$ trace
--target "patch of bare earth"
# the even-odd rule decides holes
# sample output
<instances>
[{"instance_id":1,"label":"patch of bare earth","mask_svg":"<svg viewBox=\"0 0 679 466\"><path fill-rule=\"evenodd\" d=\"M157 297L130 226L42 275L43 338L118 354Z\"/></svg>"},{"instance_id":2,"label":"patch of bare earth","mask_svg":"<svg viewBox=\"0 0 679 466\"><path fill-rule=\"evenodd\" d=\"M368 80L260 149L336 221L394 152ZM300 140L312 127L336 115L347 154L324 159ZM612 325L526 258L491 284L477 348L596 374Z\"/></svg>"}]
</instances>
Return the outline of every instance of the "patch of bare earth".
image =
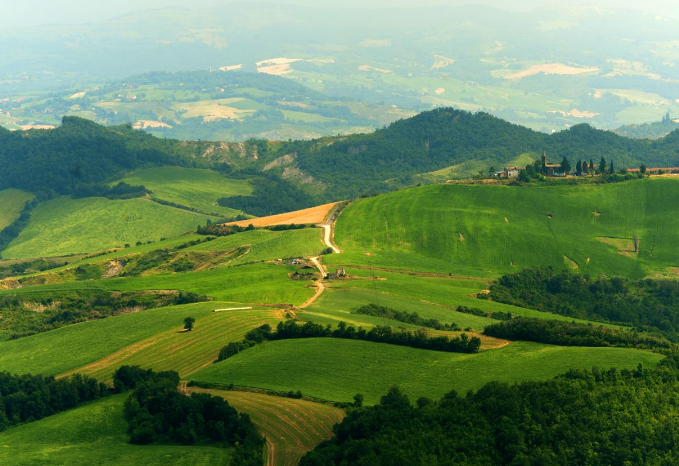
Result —
<instances>
[{"instance_id":1,"label":"patch of bare earth","mask_svg":"<svg viewBox=\"0 0 679 466\"><path fill-rule=\"evenodd\" d=\"M337 203L331 203L311 208L281 214L229 223L229 225L237 225L245 227L251 224L256 227L262 227L278 225L303 224L322 224L331 210L335 207Z\"/></svg>"},{"instance_id":2,"label":"patch of bare earth","mask_svg":"<svg viewBox=\"0 0 679 466\"><path fill-rule=\"evenodd\" d=\"M505 79L510 80L516 80L539 74L551 75L549 74L558 75L575 75L599 72L600 68L590 67L575 67L557 63L552 64L542 64L534 65L523 71L509 75L504 76Z\"/></svg>"},{"instance_id":3,"label":"patch of bare earth","mask_svg":"<svg viewBox=\"0 0 679 466\"><path fill-rule=\"evenodd\" d=\"M638 255L640 240L637 240L637 244L635 249L635 242L633 238L600 237L597 237L596 239L606 244L610 245L614 247L618 250L618 254L624 255L624 256L636 258Z\"/></svg>"}]
</instances>

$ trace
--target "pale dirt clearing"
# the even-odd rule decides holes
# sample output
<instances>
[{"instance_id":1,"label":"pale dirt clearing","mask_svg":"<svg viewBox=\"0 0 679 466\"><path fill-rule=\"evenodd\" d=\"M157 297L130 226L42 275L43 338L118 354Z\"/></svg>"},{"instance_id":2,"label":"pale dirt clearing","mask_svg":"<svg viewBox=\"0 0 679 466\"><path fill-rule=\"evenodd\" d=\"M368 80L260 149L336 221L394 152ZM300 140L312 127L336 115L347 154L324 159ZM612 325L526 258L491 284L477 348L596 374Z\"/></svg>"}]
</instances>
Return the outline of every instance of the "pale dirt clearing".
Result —
<instances>
[{"instance_id":1,"label":"pale dirt clearing","mask_svg":"<svg viewBox=\"0 0 679 466\"><path fill-rule=\"evenodd\" d=\"M240 69L242 68L242 64L237 64L239 65L231 65L218 68L222 71L226 72Z\"/></svg>"},{"instance_id":2,"label":"pale dirt clearing","mask_svg":"<svg viewBox=\"0 0 679 466\"><path fill-rule=\"evenodd\" d=\"M81 98L85 96L86 95L86 91L81 91L83 92L79 92L75 93L68 98L71 99L73 99L72 100Z\"/></svg>"},{"instance_id":3,"label":"pale dirt clearing","mask_svg":"<svg viewBox=\"0 0 679 466\"><path fill-rule=\"evenodd\" d=\"M457 61L454 59L450 58L440 55L435 54L434 57L434 63L431 68L432 69L437 69L444 68L451 65L455 63Z\"/></svg>"},{"instance_id":4,"label":"pale dirt clearing","mask_svg":"<svg viewBox=\"0 0 679 466\"><path fill-rule=\"evenodd\" d=\"M378 72L384 74L390 74L394 72L392 70L373 67L368 65L362 65L358 67L359 72L360 71L368 72L373 71Z\"/></svg>"},{"instance_id":5,"label":"pale dirt clearing","mask_svg":"<svg viewBox=\"0 0 679 466\"><path fill-rule=\"evenodd\" d=\"M269 216L229 223L229 225L237 225L246 227L251 224L256 227L262 227L279 225L302 224L319 224L323 223L328 215L338 203L331 203L307 209Z\"/></svg>"},{"instance_id":6,"label":"pale dirt clearing","mask_svg":"<svg viewBox=\"0 0 679 466\"><path fill-rule=\"evenodd\" d=\"M295 62L302 61L302 59L296 58L291 58L281 57L279 58L274 58L261 61L256 63L257 67L276 65L283 65L290 64Z\"/></svg>"},{"instance_id":7,"label":"pale dirt clearing","mask_svg":"<svg viewBox=\"0 0 679 466\"><path fill-rule=\"evenodd\" d=\"M173 128L169 124L158 121L150 120L138 120L133 127L135 129L161 128Z\"/></svg>"},{"instance_id":8,"label":"pale dirt clearing","mask_svg":"<svg viewBox=\"0 0 679 466\"><path fill-rule=\"evenodd\" d=\"M593 67L574 67L558 63L553 64L541 64L532 66L526 70L516 73L504 76L504 79L511 80L516 80L539 74L544 74L548 75L552 74L559 75L576 75L588 73L595 73L601 71L599 68Z\"/></svg>"},{"instance_id":9,"label":"pale dirt clearing","mask_svg":"<svg viewBox=\"0 0 679 466\"><path fill-rule=\"evenodd\" d=\"M228 106L234 103L240 102L246 99L242 98L232 98L228 99L223 99L173 104L173 109L184 112L182 115L183 118L193 118L202 117L205 122L223 119L230 119L235 120L255 112L255 110L243 109L239 109Z\"/></svg>"},{"instance_id":10,"label":"pale dirt clearing","mask_svg":"<svg viewBox=\"0 0 679 466\"><path fill-rule=\"evenodd\" d=\"M563 116L570 116L575 118L588 119L593 119L600 114L583 110L573 109L569 112L559 111L550 111L547 113L556 114L560 114Z\"/></svg>"},{"instance_id":11,"label":"pale dirt clearing","mask_svg":"<svg viewBox=\"0 0 679 466\"><path fill-rule=\"evenodd\" d=\"M439 95L440 95L446 92L445 88L439 88L435 90L435 93Z\"/></svg>"},{"instance_id":12,"label":"pale dirt clearing","mask_svg":"<svg viewBox=\"0 0 679 466\"><path fill-rule=\"evenodd\" d=\"M278 65L274 65L262 67L258 68L258 73L280 76L292 72L290 64L282 64Z\"/></svg>"},{"instance_id":13,"label":"pale dirt clearing","mask_svg":"<svg viewBox=\"0 0 679 466\"><path fill-rule=\"evenodd\" d=\"M28 130L34 129L41 130L50 130L56 128L56 126L50 125L43 125L40 124L36 125L21 125L20 128L25 131Z\"/></svg>"}]
</instances>

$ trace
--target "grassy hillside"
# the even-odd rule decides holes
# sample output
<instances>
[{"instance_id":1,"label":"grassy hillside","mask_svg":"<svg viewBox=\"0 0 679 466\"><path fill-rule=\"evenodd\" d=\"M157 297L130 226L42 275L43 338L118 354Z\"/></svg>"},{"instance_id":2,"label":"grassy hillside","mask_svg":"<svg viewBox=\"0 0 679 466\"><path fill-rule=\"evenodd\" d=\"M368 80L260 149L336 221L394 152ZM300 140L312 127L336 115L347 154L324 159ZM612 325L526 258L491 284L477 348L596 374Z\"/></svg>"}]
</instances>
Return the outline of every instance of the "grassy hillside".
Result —
<instances>
[{"instance_id":1,"label":"grassy hillside","mask_svg":"<svg viewBox=\"0 0 679 466\"><path fill-rule=\"evenodd\" d=\"M252 194L252 188L248 181L243 179L231 179L217 172L205 169L192 169L166 166L142 170L125 176L120 180L134 186L142 185L152 191L152 198L198 209L204 212L215 213L230 216L238 214L235 210L219 206L217 202L218 198L240 195L248 195Z\"/></svg>"},{"instance_id":2,"label":"grassy hillside","mask_svg":"<svg viewBox=\"0 0 679 466\"><path fill-rule=\"evenodd\" d=\"M504 348L469 355L422 350L370 342L321 338L305 340L288 340L264 343L194 374L191 379L203 382L232 383L238 385L285 391L300 390L305 394L331 400L350 401L355 393L364 393L367 402L374 403L393 385L397 384L414 399L421 396L437 399L452 389L462 393L479 388L489 381L498 380L510 382L551 378L572 368L611 367L634 367L641 363L651 367L661 359L660 355L636 350L613 348L596 348L562 347L523 342L514 343Z\"/></svg>"},{"instance_id":3,"label":"grassy hillside","mask_svg":"<svg viewBox=\"0 0 679 466\"><path fill-rule=\"evenodd\" d=\"M71 372L89 375L100 381L110 383L115 370L122 365L136 365L158 371L171 370L177 371L182 379L211 364L216 360L220 348L230 342L241 340L249 330L269 323L273 328L283 317L283 312L276 310L245 310L211 313L196 320L194 330L186 332L176 328L158 333L149 338L139 341L88 365L75 369Z\"/></svg>"},{"instance_id":4,"label":"grassy hillside","mask_svg":"<svg viewBox=\"0 0 679 466\"><path fill-rule=\"evenodd\" d=\"M8 372L22 373L60 374L96 361L139 341L169 330L182 330L184 317L192 316L197 319L210 315L214 309L231 305L227 303L201 303L188 305L160 308L67 326L56 330L12 341L0 343L0 367Z\"/></svg>"},{"instance_id":5,"label":"grassy hillside","mask_svg":"<svg viewBox=\"0 0 679 466\"><path fill-rule=\"evenodd\" d=\"M520 267L547 265L576 268L585 273L605 273L639 277L674 266L679 262L679 253L675 246L679 240L677 204L666 202L679 196L679 181L672 179L653 179L606 185L542 187L522 187L475 185L441 185L416 188L358 201L343 211L336 228L336 240L348 255L331 259L349 263L371 263L396 268L433 270L444 273L482 275L491 272L505 272ZM640 238L639 254L629 250L634 234ZM374 254L366 259L365 253Z\"/></svg>"},{"instance_id":6,"label":"grassy hillside","mask_svg":"<svg viewBox=\"0 0 679 466\"><path fill-rule=\"evenodd\" d=\"M19 216L24 207L26 202L32 199L33 196L27 193L13 189L0 191L0 231L14 222Z\"/></svg>"},{"instance_id":7,"label":"grassy hillside","mask_svg":"<svg viewBox=\"0 0 679 466\"><path fill-rule=\"evenodd\" d=\"M196 229L196 225L203 224L208 220L217 218L154 203L147 199L113 200L102 198L71 199L65 196L41 204L32 211L30 223L3 253L3 258L20 258L58 256L101 250L114 247L121 247L127 244L133 245L138 242L157 241L163 238L177 236Z\"/></svg>"},{"instance_id":8,"label":"grassy hillside","mask_svg":"<svg viewBox=\"0 0 679 466\"><path fill-rule=\"evenodd\" d=\"M49 466L66 465L88 466L93 464L104 465L141 464L149 466L171 465L180 466L193 466L225 464L229 461L231 450L222 448L195 446L131 445L127 433L127 424L123 418L123 403L128 395L122 394L88 404L84 406L37 421L4 431L0 435L0 449L7 453L0 456L0 465L6 466L41 465Z\"/></svg>"}]
</instances>

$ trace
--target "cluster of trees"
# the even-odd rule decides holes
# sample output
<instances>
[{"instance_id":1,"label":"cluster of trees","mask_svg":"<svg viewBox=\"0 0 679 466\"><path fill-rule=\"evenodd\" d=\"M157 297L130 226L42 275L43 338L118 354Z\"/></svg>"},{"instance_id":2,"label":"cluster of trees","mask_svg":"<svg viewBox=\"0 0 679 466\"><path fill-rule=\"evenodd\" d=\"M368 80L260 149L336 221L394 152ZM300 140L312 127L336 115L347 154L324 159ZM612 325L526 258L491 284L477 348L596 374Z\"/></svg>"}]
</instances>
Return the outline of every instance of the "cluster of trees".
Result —
<instances>
[{"instance_id":1,"label":"cluster of trees","mask_svg":"<svg viewBox=\"0 0 679 466\"><path fill-rule=\"evenodd\" d=\"M646 172L646 166L642 162L640 165L640 172L636 173L628 173L627 169L623 168L616 172L613 159L608 161L602 156L597 166L593 160L588 161L579 159L576 164L574 173L577 177L599 175L597 182L615 182L628 180L642 178ZM529 165L519 173L518 181L529 183L533 180L539 180L544 181L545 177L548 173L548 169L542 161L536 161L531 165ZM568 158L564 157L560 164L560 172L566 175L571 174L573 169Z\"/></svg>"},{"instance_id":2,"label":"cluster of trees","mask_svg":"<svg viewBox=\"0 0 679 466\"><path fill-rule=\"evenodd\" d=\"M383 318L424 327L432 328L437 330L452 331L457 331L461 328L454 323L447 324L443 324L436 319L427 319L423 318L416 312L399 311L391 308L374 304L370 304L359 307L354 313L359 314Z\"/></svg>"},{"instance_id":3,"label":"cluster of trees","mask_svg":"<svg viewBox=\"0 0 679 466\"><path fill-rule=\"evenodd\" d=\"M74 198L97 197L105 197L109 199L131 199L141 197L152 192L148 190L143 186L136 186L130 185L124 182L120 182L112 187L105 184L95 183L87 183L79 184L74 190L72 196Z\"/></svg>"},{"instance_id":4,"label":"cluster of trees","mask_svg":"<svg viewBox=\"0 0 679 466\"><path fill-rule=\"evenodd\" d=\"M55 291L42 296L18 293L5 294L0 297L0 312L3 316L0 320L0 340L15 339L51 330L72 324L89 320L99 319L121 314L131 309L146 309L197 302L208 301L207 297L188 292L166 293L150 291L137 291L117 293L103 290L80 290L76 292L66 291Z\"/></svg>"},{"instance_id":5,"label":"cluster of trees","mask_svg":"<svg viewBox=\"0 0 679 466\"><path fill-rule=\"evenodd\" d=\"M402 329L396 329L386 326L377 326L367 331L362 328L348 325L344 322L340 322L335 330L330 325L324 326L310 322L300 325L293 320L278 323L275 332L266 324L249 332L242 341L230 343L221 349L217 361L221 361L257 344L267 341L306 338L334 338L360 340L446 352L475 353L479 351L482 341L477 337L470 337L464 333L457 337L448 337L444 336L428 337L426 329L422 328L414 332Z\"/></svg>"},{"instance_id":6,"label":"cluster of trees","mask_svg":"<svg viewBox=\"0 0 679 466\"><path fill-rule=\"evenodd\" d=\"M512 314L508 312L498 311L485 311L479 308L470 308L466 306L458 306L456 309L457 312L483 317L487 317L496 320L504 321L509 320L513 318Z\"/></svg>"},{"instance_id":7,"label":"cluster of trees","mask_svg":"<svg viewBox=\"0 0 679 466\"><path fill-rule=\"evenodd\" d=\"M335 436L302 458L300 466L342 465L371 466L405 465L414 466L444 465L503 466L510 465L571 466L592 465L605 466L624 465L631 466L670 465L679 463L679 425L675 415L679 389L678 359L674 355L655 369L615 370L571 371L552 380L514 384L491 382L476 392L461 396L452 391L436 402L425 398L417 399L417 407L397 388L392 388L376 406L352 410L334 430Z\"/></svg>"},{"instance_id":8,"label":"cluster of trees","mask_svg":"<svg viewBox=\"0 0 679 466\"><path fill-rule=\"evenodd\" d=\"M122 367L114 374L114 384L119 390L134 389L124 404L124 416L128 424L131 443L138 444L168 443L188 445L201 444L213 444L227 446L236 446L235 459L229 464L240 466L260 466L263 462L263 453L264 439L258 433L248 415L239 413L222 398L202 393L193 393L189 397L178 391L180 379L176 372L166 372L156 373L132 367Z\"/></svg>"},{"instance_id":9,"label":"cluster of trees","mask_svg":"<svg viewBox=\"0 0 679 466\"><path fill-rule=\"evenodd\" d=\"M196 231L197 234L206 235L213 235L217 237L221 237L228 236L238 233L246 231L250 231L255 230L254 225L250 224L246 227L242 227L238 225L229 225L218 223L213 223L208 220L207 224L203 226L199 225Z\"/></svg>"},{"instance_id":10,"label":"cluster of trees","mask_svg":"<svg viewBox=\"0 0 679 466\"><path fill-rule=\"evenodd\" d=\"M492 284L488 294L478 296L500 302L577 318L634 326L647 331L659 332L672 341L677 341L679 337L676 332L679 328L679 281L645 279L636 281L618 277L593 277L578 274L565 270L557 271L551 267L545 268L528 268L516 273L505 275Z\"/></svg>"},{"instance_id":11,"label":"cluster of trees","mask_svg":"<svg viewBox=\"0 0 679 466\"><path fill-rule=\"evenodd\" d=\"M668 349L671 345L669 341L649 335L602 326L596 326L588 324L531 318L517 318L488 326L482 331L486 335L503 339L529 341L566 346L605 347L628 347L650 349Z\"/></svg>"},{"instance_id":12,"label":"cluster of trees","mask_svg":"<svg viewBox=\"0 0 679 466\"><path fill-rule=\"evenodd\" d=\"M94 379L77 374L67 378L57 380L53 376L47 377L39 375L15 375L5 372L0 372L0 431L19 424L38 420L65 410L71 409L83 403L100 398L109 394L109 390L104 384L100 384Z\"/></svg>"}]
</instances>

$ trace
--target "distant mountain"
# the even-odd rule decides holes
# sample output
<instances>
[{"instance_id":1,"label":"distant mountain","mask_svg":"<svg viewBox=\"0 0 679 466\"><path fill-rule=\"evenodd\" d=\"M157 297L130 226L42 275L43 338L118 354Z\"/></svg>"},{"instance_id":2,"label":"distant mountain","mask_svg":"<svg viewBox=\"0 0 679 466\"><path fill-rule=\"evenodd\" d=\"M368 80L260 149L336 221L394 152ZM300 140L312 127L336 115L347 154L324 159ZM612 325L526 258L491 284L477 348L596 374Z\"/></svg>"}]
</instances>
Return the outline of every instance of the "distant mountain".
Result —
<instances>
[{"instance_id":1,"label":"distant mountain","mask_svg":"<svg viewBox=\"0 0 679 466\"><path fill-rule=\"evenodd\" d=\"M368 193L409 186L419 181L412 177L451 167L474 163L475 171L459 170L456 177L472 176L492 166L498 170L522 157L526 160L537 159L545 151L550 161L559 162L566 156L573 167L578 160L597 161L604 157L618 168L626 167L679 165L679 130L655 141L627 138L586 125L578 125L566 131L549 135L507 122L483 112L473 113L447 108L422 113L412 118L400 120L373 133L319 138L311 141L278 141L250 140L243 143L225 143L161 139L124 125L107 127L76 117L64 117L63 125L53 130L0 131L0 189L13 188L40 193L71 194L80 186L110 181L126 171L146 166L167 165L212 167L239 176L260 179L260 197L273 186L284 190L295 205L304 205L301 194L290 190L302 188L310 202L348 199ZM253 205L251 200L241 199L243 205Z\"/></svg>"},{"instance_id":2,"label":"distant mountain","mask_svg":"<svg viewBox=\"0 0 679 466\"><path fill-rule=\"evenodd\" d=\"M481 161L480 168L494 167L499 170L523 154L531 154L535 160L545 151L550 160L558 163L566 156L574 167L578 159L597 162L603 157L614 162L615 167L638 167L642 162L649 166L679 166L678 131L654 142L624 138L608 131L597 130L586 124L575 126L569 130L549 135L510 123L485 113L473 113L447 108L422 113L409 119L399 121L374 133L344 137L324 138L318 141L283 143L276 147L277 162L269 165L270 169L281 173L282 177L295 178L323 188L325 199L350 198L374 190L380 191L392 186L406 186L413 183L412 176L472 161ZM460 172L461 176L472 176L475 172Z\"/></svg>"}]
</instances>

